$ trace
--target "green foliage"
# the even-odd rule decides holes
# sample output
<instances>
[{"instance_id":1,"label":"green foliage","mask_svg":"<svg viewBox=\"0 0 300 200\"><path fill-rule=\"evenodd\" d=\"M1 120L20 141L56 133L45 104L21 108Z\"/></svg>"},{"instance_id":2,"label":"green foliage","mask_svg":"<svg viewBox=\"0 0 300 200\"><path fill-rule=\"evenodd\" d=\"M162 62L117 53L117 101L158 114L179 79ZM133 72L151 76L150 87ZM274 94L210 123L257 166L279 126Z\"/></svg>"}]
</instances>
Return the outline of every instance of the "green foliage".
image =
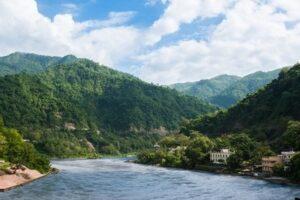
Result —
<instances>
[{"instance_id":1,"label":"green foliage","mask_svg":"<svg viewBox=\"0 0 300 200\"><path fill-rule=\"evenodd\" d=\"M240 156L242 160L249 160L253 155L256 145L257 145L255 141L250 138L247 134L243 133L239 134L233 134L229 136L229 143L233 150L239 152L239 156Z\"/></svg>"},{"instance_id":2,"label":"green foliage","mask_svg":"<svg viewBox=\"0 0 300 200\"><path fill-rule=\"evenodd\" d=\"M221 111L214 115L210 115L199 117L196 119L192 120L182 128L185 132L198 131L208 135L219 135L230 132L246 132L257 140L264 141L268 141L274 148L278 149L283 148L280 139L288 124L288 121L293 120L300 120L300 65L295 65L295 66L280 73L279 78L273 81L263 89L254 94L250 95L238 103L236 106L232 107L225 111Z\"/></svg>"},{"instance_id":3,"label":"green foliage","mask_svg":"<svg viewBox=\"0 0 300 200\"><path fill-rule=\"evenodd\" d=\"M239 152L237 152L229 156L227 160L227 164L229 168L234 170L240 168L243 161L242 156L243 155Z\"/></svg>"},{"instance_id":4,"label":"green foliage","mask_svg":"<svg viewBox=\"0 0 300 200\"><path fill-rule=\"evenodd\" d=\"M299 151L300 149L300 121L289 121L287 126L287 130L284 132L283 137L284 144L285 144L287 148L291 148L297 151Z\"/></svg>"},{"instance_id":5,"label":"green foliage","mask_svg":"<svg viewBox=\"0 0 300 200\"><path fill-rule=\"evenodd\" d=\"M186 148L185 153L186 159L187 157L187 162L186 164L190 167L194 168L198 165L200 164L204 164L209 162L209 151L213 148L213 144L211 140L206 136L203 135L196 132L193 132L191 136L191 140L190 145Z\"/></svg>"},{"instance_id":6,"label":"green foliage","mask_svg":"<svg viewBox=\"0 0 300 200\"><path fill-rule=\"evenodd\" d=\"M212 141L207 137L201 134L195 132L189 137L183 135L177 134L167 136L161 139L159 143L161 146L159 150L151 151L144 151L138 154L138 162L145 164L159 164L160 166L173 167L180 167L195 168L199 165L204 164L209 162L209 151L212 149L213 145ZM179 140L176 142L177 138Z\"/></svg>"},{"instance_id":7,"label":"green foliage","mask_svg":"<svg viewBox=\"0 0 300 200\"><path fill-rule=\"evenodd\" d=\"M77 60L78 59L74 56L70 55L60 58L62 57L54 57L37 55L35 54L30 54L17 52L7 56L1 57L0 58L0 76L15 74L22 72L31 73L35 73L43 71L45 71L49 66L54 65L71 63Z\"/></svg>"},{"instance_id":8,"label":"green foliage","mask_svg":"<svg viewBox=\"0 0 300 200\"><path fill-rule=\"evenodd\" d=\"M38 153L32 144L23 141L23 139L18 131L14 129L10 129L2 127L0 131L0 139L1 143L0 154L2 158L3 158L11 163L19 165L24 165L32 169L35 169L43 173L48 172L50 169L50 163L48 159L42 155Z\"/></svg>"},{"instance_id":9,"label":"green foliage","mask_svg":"<svg viewBox=\"0 0 300 200\"><path fill-rule=\"evenodd\" d=\"M250 160L252 164L261 164L262 157L265 157L275 155L275 153L273 152L269 146L262 144L257 144L255 149L252 153L251 160Z\"/></svg>"},{"instance_id":10,"label":"green foliage","mask_svg":"<svg viewBox=\"0 0 300 200\"><path fill-rule=\"evenodd\" d=\"M240 79L240 77L236 76L225 75L221 75L211 79L196 81L198 82L179 83L168 86L188 95L195 96L201 99L203 99L209 101L209 99L217 95L234 83Z\"/></svg>"},{"instance_id":11,"label":"green foliage","mask_svg":"<svg viewBox=\"0 0 300 200\"><path fill-rule=\"evenodd\" d=\"M300 180L300 153L299 153L295 155L294 155L291 160L291 178L294 180L299 182Z\"/></svg>"},{"instance_id":12,"label":"green foliage","mask_svg":"<svg viewBox=\"0 0 300 200\"><path fill-rule=\"evenodd\" d=\"M119 155L120 153L116 147L111 144L106 146L105 146L101 148L101 153L109 155Z\"/></svg>"},{"instance_id":13,"label":"green foliage","mask_svg":"<svg viewBox=\"0 0 300 200\"><path fill-rule=\"evenodd\" d=\"M178 146L188 146L190 142L189 137L186 136L181 134L176 134L174 135L166 136L162 138L159 142L160 146L167 148L176 148Z\"/></svg>"},{"instance_id":14,"label":"green foliage","mask_svg":"<svg viewBox=\"0 0 300 200\"><path fill-rule=\"evenodd\" d=\"M85 59L80 59L70 56L61 58L57 57L47 57L29 54L17 53L0 59L21 69L37 66L41 67L34 74L30 71L14 75L10 75L0 78L0 110L6 125L21 130L24 137L34 141L34 145L42 152L51 156L59 157L80 156L93 153L86 143L91 142L97 152L107 151L106 146L113 145L117 151L126 152L151 146L155 143L158 135L178 128L178 123L184 118L188 119L215 110L215 108L193 97L184 96L173 90L144 82L130 75L119 72Z\"/></svg>"},{"instance_id":15,"label":"green foliage","mask_svg":"<svg viewBox=\"0 0 300 200\"><path fill-rule=\"evenodd\" d=\"M286 176L286 173L284 169L284 165L282 164L276 164L273 168L273 173L275 176L279 176L284 177Z\"/></svg>"},{"instance_id":16,"label":"green foliage","mask_svg":"<svg viewBox=\"0 0 300 200\"><path fill-rule=\"evenodd\" d=\"M249 94L256 92L258 89L263 87L269 83L274 79L278 77L280 70L275 70L268 72L257 72L246 76L241 78L236 76L222 75L211 79L198 81L199 82L181 83L175 84L168 86L186 94L197 97L203 99L211 103L220 107L227 108L235 104L244 98Z\"/></svg>"},{"instance_id":17,"label":"green foliage","mask_svg":"<svg viewBox=\"0 0 300 200\"><path fill-rule=\"evenodd\" d=\"M209 155L211 151L218 151L222 148L228 148L234 153L227 159L227 163L223 163L231 170L239 169L244 161L253 164L260 164L262 156L267 156L275 154L270 149L270 147L264 144L256 142L245 133L224 135L220 137L210 139L210 138L198 132L193 132L188 136L176 134L166 136L159 141L160 148L151 150L144 151L138 154L138 162L145 164L157 164L161 166L172 167L179 167L193 169L202 169L217 170L218 166L211 165Z\"/></svg>"}]
</instances>

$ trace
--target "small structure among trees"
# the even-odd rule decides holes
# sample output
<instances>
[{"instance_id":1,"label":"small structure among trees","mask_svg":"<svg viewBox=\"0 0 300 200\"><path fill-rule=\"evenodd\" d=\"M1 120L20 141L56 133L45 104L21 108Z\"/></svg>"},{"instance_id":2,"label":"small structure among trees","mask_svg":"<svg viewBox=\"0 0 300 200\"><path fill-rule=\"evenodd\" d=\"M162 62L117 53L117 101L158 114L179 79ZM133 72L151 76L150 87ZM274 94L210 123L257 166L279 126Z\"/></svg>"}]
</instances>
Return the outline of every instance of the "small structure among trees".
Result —
<instances>
[{"instance_id":1,"label":"small structure among trees","mask_svg":"<svg viewBox=\"0 0 300 200\"><path fill-rule=\"evenodd\" d=\"M227 158L229 158L229 156L233 153L228 149L222 149L218 152L211 152L210 155L210 161L214 163L215 164L226 164L227 162Z\"/></svg>"}]
</instances>

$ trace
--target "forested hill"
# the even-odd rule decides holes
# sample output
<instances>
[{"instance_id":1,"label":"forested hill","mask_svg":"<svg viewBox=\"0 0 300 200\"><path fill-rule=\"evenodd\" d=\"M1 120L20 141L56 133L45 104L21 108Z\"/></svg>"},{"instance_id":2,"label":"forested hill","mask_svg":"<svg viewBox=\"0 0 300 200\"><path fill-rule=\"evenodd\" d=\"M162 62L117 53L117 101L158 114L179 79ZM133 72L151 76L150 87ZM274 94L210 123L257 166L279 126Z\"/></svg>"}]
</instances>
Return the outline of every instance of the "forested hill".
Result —
<instances>
[{"instance_id":1,"label":"forested hill","mask_svg":"<svg viewBox=\"0 0 300 200\"><path fill-rule=\"evenodd\" d=\"M65 156L65 154L81 153L90 141L98 151L119 151L126 152L149 145L154 136L148 133L161 133L178 128L178 123L184 118L192 118L198 115L213 111L215 108L195 98L180 94L174 90L146 83L130 75L113 70L85 59L80 59L73 63L56 65L48 68L46 71L36 74L23 73L0 78L0 110L5 122L6 126L17 128L25 133L24 137L34 141L39 149L54 156Z\"/></svg>"},{"instance_id":2,"label":"forested hill","mask_svg":"<svg viewBox=\"0 0 300 200\"><path fill-rule=\"evenodd\" d=\"M198 118L185 125L182 129L183 132L188 132L192 130L197 130L209 135L220 135L226 133L239 132L241 131L250 133L251 135L260 140L266 140L270 142L280 143L282 134L286 131L288 123L293 120L300 121L300 65L298 64L289 69L285 69L281 71L278 78L274 80L264 88L242 100L235 106L225 111L221 111L215 115L206 115L208 116Z\"/></svg>"},{"instance_id":3,"label":"forested hill","mask_svg":"<svg viewBox=\"0 0 300 200\"><path fill-rule=\"evenodd\" d=\"M242 78L241 77L228 75L222 75L209 79L201 80L196 82L178 83L171 85L168 86L188 95L195 96L208 101L213 97L219 94L230 86L238 80Z\"/></svg>"},{"instance_id":4,"label":"forested hill","mask_svg":"<svg viewBox=\"0 0 300 200\"><path fill-rule=\"evenodd\" d=\"M255 92L269 83L277 77L281 69L277 69L269 72L256 72L243 77L234 76L228 75L221 75L211 79L203 80L197 82L183 83L176 84L169 86L185 94L198 97L220 107L227 108L235 104L240 100L244 98L249 94Z\"/></svg>"},{"instance_id":5,"label":"forested hill","mask_svg":"<svg viewBox=\"0 0 300 200\"><path fill-rule=\"evenodd\" d=\"M60 64L64 64L71 63L79 59L72 55L68 55L63 57L58 57L44 56L35 54L25 53L16 52L6 56L0 57L0 76L21 73L19 72L35 73L39 72L44 71L50 66Z\"/></svg>"}]
</instances>

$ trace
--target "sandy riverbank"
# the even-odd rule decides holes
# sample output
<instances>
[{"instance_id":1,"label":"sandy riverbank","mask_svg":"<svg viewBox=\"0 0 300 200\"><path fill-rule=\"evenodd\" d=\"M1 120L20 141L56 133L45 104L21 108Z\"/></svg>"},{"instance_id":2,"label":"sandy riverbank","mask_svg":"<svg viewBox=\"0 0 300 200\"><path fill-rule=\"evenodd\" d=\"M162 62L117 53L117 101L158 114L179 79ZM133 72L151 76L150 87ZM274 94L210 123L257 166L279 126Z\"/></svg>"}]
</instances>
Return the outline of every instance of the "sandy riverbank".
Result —
<instances>
[{"instance_id":1,"label":"sandy riverbank","mask_svg":"<svg viewBox=\"0 0 300 200\"><path fill-rule=\"evenodd\" d=\"M33 170L26 168L24 170L20 169L16 170L16 173L12 174L8 174L2 175L0 177L0 192L2 192L7 191L16 187L21 186L28 183L43 177L47 175L48 174L42 174L36 170Z\"/></svg>"}]
</instances>

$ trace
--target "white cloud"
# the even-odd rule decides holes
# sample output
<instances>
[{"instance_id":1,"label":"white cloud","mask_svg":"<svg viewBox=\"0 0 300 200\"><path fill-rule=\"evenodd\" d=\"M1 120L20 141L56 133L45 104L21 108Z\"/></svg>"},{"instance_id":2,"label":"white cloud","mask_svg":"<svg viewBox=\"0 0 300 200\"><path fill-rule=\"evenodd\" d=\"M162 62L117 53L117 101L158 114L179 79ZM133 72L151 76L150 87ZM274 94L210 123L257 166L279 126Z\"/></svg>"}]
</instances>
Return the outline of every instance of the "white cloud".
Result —
<instances>
[{"instance_id":1,"label":"white cloud","mask_svg":"<svg viewBox=\"0 0 300 200\"><path fill-rule=\"evenodd\" d=\"M134 14L133 12L124 12L120 13L112 12L109 15L107 20L101 21L94 20L92 21L76 22L71 14L60 14L55 16L53 20L44 16L38 11L36 2L33 0L12 0L8 1L0 1L0 54L3 55L16 51L32 52L36 53L54 55L74 54L78 56L90 58L105 64L114 66L126 57L131 55L138 48L136 40L139 32L136 28L128 26L120 26L124 23L131 19Z\"/></svg>"},{"instance_id":2,"label":"white cloud","mask_svg":"<svg viewBox=\"0 0 300 200\"><path fill-rule=\"evenodd\" d=\"M232 7L225 12L225 19L216 28L208 41L198 41L194 40L186 41L180 41L176 44L171 46L161 48L138 57L144 64L139 73L143 79L153 82L157 82L165 84L177 82L194 81L225 73L242 75L259 70L264 71L295 63L299 59L300 51L300 40L299 35L300 27L298 10L300 5L300 1L277 1L279 0L261 2L253 0L239 0ZM295 25L287 28L286 23L292 21ZM282 9L284 12L277 12Z\"/></svg>"},{"instance_id":3,"label":"white cloud","mask_svg":"<svg viewBox=\"0 0 300 200\"><path fill-rule=\"evenodd\" d=\"M212 17L220 14L224 12L229 5L234 1L230 0L172 0L167 0L162 3L168 2L169 4L164 13L150 28L151 29L147 30L146 39L147 44L152 45L160 41L163 36L176 32L177 32L182 24L194 22L193 21L199 17L203 18Z\"/></svg>"},{"instance_id":4,"label":"white cloud","mask_svg":"<svg viewBox=\"0 0 300 200\"><path fill-rule=\"evenodd\" d=\"M44 16L38 10L36 0L11 0L9 1L0 1L0 56L16 51L30 52L42 54L55 55L73 54L80 57L85 57L116 68L128 66L127 72L132 72L147 81L164 84L187 81L193 81L225 73L241 75L260 70L269 70L282 66L292 64L299 60L300 50L300 1L286 0L167 0L148 1L153 2L159 1L167 6L162 16L147 28L143 28L127 25L136 13L132 12L112 12L108 15L106 20L75 21L72 14L58 14L52 19ZM214 25L207 40L198 40L192 39L173 42L171 46L157 45L161 39L179 31L183 24L193 25L194 21L215 17L220 15L225 18L220 24Z\"/></svg>"}]
</instances>

